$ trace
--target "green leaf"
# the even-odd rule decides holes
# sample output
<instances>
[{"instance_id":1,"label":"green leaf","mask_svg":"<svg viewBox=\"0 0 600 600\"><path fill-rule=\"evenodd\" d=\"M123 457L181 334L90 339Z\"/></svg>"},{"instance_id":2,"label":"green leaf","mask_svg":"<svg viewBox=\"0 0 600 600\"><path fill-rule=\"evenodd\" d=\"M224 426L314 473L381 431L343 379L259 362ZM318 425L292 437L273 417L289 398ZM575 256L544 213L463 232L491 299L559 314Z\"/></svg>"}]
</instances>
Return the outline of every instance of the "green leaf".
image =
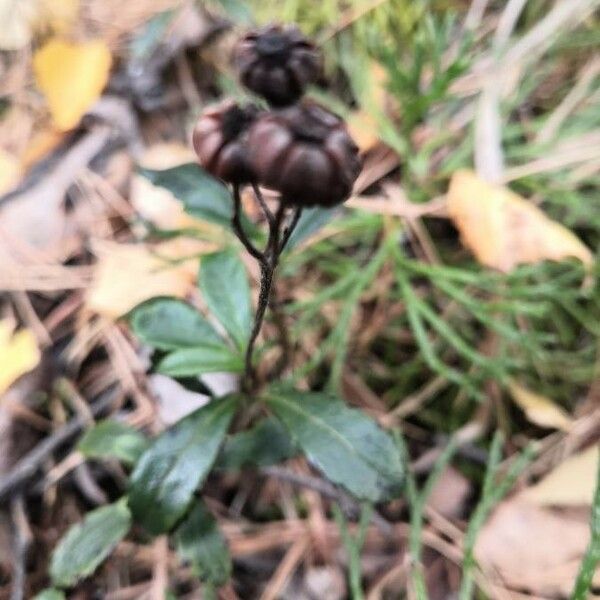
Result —
<instances>
[{"instance_id":1,"label":"green leaf","mask_svg":"<svg viewBox=\"0 0 600 600\"><path fill-rule=\"evenodd\" d=\"M142 433L127 425L114 420L105 420L98 423L84 433L77 446L78 450L85 456L89 458L116 458L129 465L133 465L148 446L148 441Z\"/></svg>"},{"instance_id":2,"label":"green leaf","mask_svg":"<svg viewBox=\"0 0 600 600\"><path fill-rule=\"evenodd\" d=\"M206 507L203 502L199 502L191 511L184 521L175 532L175 543L177 552L183 560L190 563L194 574L203 581L210 583L216 586L221 586L229 580L232 568L231 560L225 539L219 529L216 521Z\"/></svg>"},{"instance_id":3,"label":"green leaf","mask_svg":"<svg viewBox=\"0 0 600 600\"><path fill-rule=\"evenodd\" d=\"M82 523L72 526L61 540L52 555L50 567L50 575L54 586L67 587L74 585L79 579L89 576L125 536L129 530L131 523L131 515L124 497L116 503L101 507L88 513Z\"/></svg>"},{"instance_id":4,"label":"green leaf","mask_svg":"<svg viewBox=\"0 0 600 600\"><path fill-rule=\"evenodd\" d=\"M340 209L336 208L330 208L312 207L314 208L304 209L297 225L288 242L287 249L291 249L326 225Z\"/></svg>"},{"instance_id":5,"label":"green leaf","mask_svg":"<svg viewBox=\"0 0 600 600\"><path fill-rule=\"evenodd\" d=\"M243 0L217 0L221 5L229 17L236 22L247 26L252 24L252 14L250 9Z\"/></svg>"},{"instance_id":6,"label":"green leaf","mask_svg":"<svg viewBox=\"0 0 600 600\"><path fill-rule=\"evenodd\" d=\"M63 592L59 590L52 588L48 588L43 590L37 594L34 598L34 600L65 600L66 598Z\"/></svg>"},{"instance_id":7,"label":"green leaf","mask_svg":"<svg viewBox=\"0 0 600 600\"><path fill-rule=\"evenodd\" d=\"M131 476L129 503L134 518L153 534L158 534L168 531L186 511L195 491L207 476L214 462L228 427L237 407L238 397L233 394L213 401L192 413L161 434L146 451L139 460Z\"/></svg>"},{"instance_id":8,"label":"green leaf","mask_svg":"<svg viewBox=\"0 0 600 600\"><path fill-rule=\"evenodd\" d=\"M147 60L154 51L158 49L163 37L167 31L169 26L176 15L176 10L170 9L157 14L146 23L134 37L129 45L131 60L136 61L142 61Z\"/></svg>"},{"instance_id":9,"label":"green leaf","mask_svg":"<svg viewBox=\"0 0 600 600\"><path fill-rule=\"evenodd\" d=\"M247 344L250 332L252 320L252 313L249 284L245 269L243 264L234 250L230 249L203 256L201 263L199 283L204 298L209 308L219 320L234 340L239 348L243 349Z\"/></svg>"},{"instance_id":10,"label":"green leaf","mask_svg":"<svg viewBox=\"0 0 600 600\"><path fill-rule=\"evenodd\" d=\"M131 311L128 316L130 324L135 335L142 341L150 346L164 350L176 350L182 348L212 346L224 346L224 341L204 317L193 307L184 301L173 298L154 298L140 304Z\"/></svg>"},{"instance_id":11,"label":"green leaf","mask_svg":"<svg viewBox=\"0 0 600 600\"><path fill-rule=\"evenodd\" d=\"M196 217L230 228L233 211L233 204L230 192L224 185L205 171L195 163L190 163L164 170L153 170L139 167L139 172L155 185L166 188L178 199L182 201L187 212Z\"/></svg>"},{"instance_id":12,"label":"green leaf","mask_svg":"<svg viewBox=\"0 0 600 600\"><path fill-rule=\"evenodd\" d=\"M174 351L161 360L157 366L157 372L176 377L196 376L204 373L219 372L230 372L235 373L243 371L244 363L242 357L228 348L210 347L191 348Z\"/></svg>"},{"instance_id":13,"label":"green leaf","mask_svg":"<svg viewBox=\"0 0 600 600\"><path fill-rule=\"evenodd\" d=\"M285 425L310 462L318 468L333 482L341 485L358 498L375 502L390 498L400 493L402 482L402 466L399 454L391 437L360 411L348 408L344 403L323 393L310 393L278 389L270 392L265 399L272 411Z\"/></svg>"},{"instance_id":14,"label":"green leaf","mask_svg":"<svg viewBox=\"0 0 600 600\"><path fill-rule=\"evenodd\" d=\"M279 463L297 454L297 450L291 442L290 437L285 428L276 420L272 418L265 418L249 430L230 436L226 441L217 460L216 467L222 470L239 470L246 466L263 467Z\"/></svg>"}]
</instances>

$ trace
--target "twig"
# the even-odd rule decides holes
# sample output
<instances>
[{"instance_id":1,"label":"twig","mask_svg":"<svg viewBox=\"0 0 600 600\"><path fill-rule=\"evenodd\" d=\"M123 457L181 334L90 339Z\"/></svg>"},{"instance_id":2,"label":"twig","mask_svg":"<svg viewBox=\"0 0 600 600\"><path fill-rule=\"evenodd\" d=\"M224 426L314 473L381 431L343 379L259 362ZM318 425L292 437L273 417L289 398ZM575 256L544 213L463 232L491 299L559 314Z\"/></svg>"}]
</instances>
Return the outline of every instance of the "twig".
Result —
<instances>
[{"instance_id":1,"label":"twig","mask_svg":"<svg viewBox=\"0 0 600 600\"><path fill-rule=\"evenodd\" d=\"M168 588L168 556L169 552L168 543L168 537L164 535L157 538L153 546L153 551L155 559L152 575L152 582L149 592L150 600L163 600Z\"/></svg>"},{"instance_id":2,"label":"twig","mask_svg":"<svg viewBox=\"0 0 600 600\"><path fill-rule=\"evenodd\" d=\"M594 80L600 72L600 58L596 58L582 68L578 76L576 83L558 106L550 115L536 136L535 142L541 144L546 144L552 140L569 114L585 99Z\"/></svg>"},{"instance_id":3,"label":"twig","mask_svg":"<svg viewBox=\"0 0 600 600\"><path fill-rule=\"evenodd\" d=\"M289 548L265 589L260 600L274 600L279 597L287 581L301 559L309 545L309 536L304 536L300 538Z\"/></svg>"},{"instance_id":4,"label":"twig","mask_svg":"<svg viewBox=\"0 0 600 600\"><path fill-rule=\"evenodd\" d=\"M245 247L250 254L259 261L263 261L265 257L263 253L256 248L247 236L243 228L241 221L241 202L240 189L239 185L234 184L233 188L234 206L234 210L232 220L232 224L235 234Z\"/></svg>"},{"instance_id":5,"label":"twig","mask_svg":"<svg viewBox=\"0 0 600 600\"><path fill-rule=\"evenodd\" d=\"M268 206L263 196L259 186L255 183L253 183L252 186L255 196L266 217L270 226L274 223L275 216L274 215Z\"/></svg>"},{"instance_id":6,"label":"twig","mask_svg":"<svg viewBox=\"0 0 600 600\"><path fill-rule=\"evenodd\" d=\"M43 440L20 460L6 476L0 478L0 501L4 500L7 496L19 489L32 477L43 464L48 456L55 450L87 426L88 420L82 416L78 416L67 423L54 433ZM91 407L92 414L96 416L108 409L114 401L118 386L114 385L107 389Z\"/></svg>"},{"instance_id":7,"label":"twig","mask_svg":"<svg viewBox=\"0 0 600 600\"><path fill-rule=\"evenodd\" d=\"M289 224L285 228L279 250L280 254L284 250L287 244L301 217L302 213L302 207L297 207L294 212L291 219Z\"/></svg>"},{"instance_id":8,"label":"twig","mask_svg":"<svg viewBox=\"0 0 600 600\"><path fill-rule=\"evenodd\" d=\"M11 600L24 600L25 596L27 554L33 538L30 526L27 517L24 503L22 495L18 495L11 503L11 513L15 531L14 556L14 569L12 583Z\"/></svg>"},{"instance_id":9,"label":"twig","mask_svg":"<svg viewBox=\"0 0 600 600\"><path fill-rule=\"evenodd\" d=\"M361 510L360 503L342 490L337 488L332 484L322 479L308 475L299 474L282 467L274 466L261 468L259 473L278 479L289 482L295 485L311 489L330 499L337 501L340 506L345 513L352 513L359 514ZM392 537L395 535L393 526L375 510L371 517L372 521L383 534L388 537Z\"/></svg>"}]
</instances>

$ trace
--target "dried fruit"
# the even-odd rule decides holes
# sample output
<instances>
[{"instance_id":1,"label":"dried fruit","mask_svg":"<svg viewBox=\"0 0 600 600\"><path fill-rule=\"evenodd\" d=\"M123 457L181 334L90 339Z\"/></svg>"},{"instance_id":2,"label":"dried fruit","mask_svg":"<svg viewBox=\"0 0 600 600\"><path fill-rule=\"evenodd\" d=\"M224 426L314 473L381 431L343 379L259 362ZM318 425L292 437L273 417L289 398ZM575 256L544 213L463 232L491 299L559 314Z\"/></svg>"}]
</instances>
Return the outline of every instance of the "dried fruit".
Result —
<instances>
[{"instance_id":1,"label":"dried fruit","mask_svg":"<svg viewBox=\"0 0 600 600\"><path fill-rule=\"evenodd\" d=\"M313 43L306 39L296 26L272 25L252 31L242 38L234 51L234 61L239 71L242 83L252 91L264 97L274 106L285 106L293 103L301 97L307 85L317 80L322 70L321 55Z\"/></svg>"},{"instance_id":2,"label":"dried fruit","mask_svg":"<svg viewBox=\"0 0 600 600\"><path fill-rule=\"evenodd\" d=\"M332 206L347 199L362 166L357 147L348 133L344 121L337 116L314 102L309 102L262 115L249 130L248 139L249 148L258 150L249 152L252 167L260 183L279 192L285 203L298 206Z\"/></svg>"},{"instance_id":3,"label":"dried fruit","mask_svg":"<svg viewBox=\"0 0 600 600\"><path fill-rule=\"evenodd\" d=\"M253 123L259 112L255 106L251 105L241 106L230 100L228 100L203 112L196 123L193 134L193 145L202 167L215 176L225 181L233 183L245 183L254 180L254 175L249 163L246 143L246 139L249 126Z\"/></svg>"}]
</instances>

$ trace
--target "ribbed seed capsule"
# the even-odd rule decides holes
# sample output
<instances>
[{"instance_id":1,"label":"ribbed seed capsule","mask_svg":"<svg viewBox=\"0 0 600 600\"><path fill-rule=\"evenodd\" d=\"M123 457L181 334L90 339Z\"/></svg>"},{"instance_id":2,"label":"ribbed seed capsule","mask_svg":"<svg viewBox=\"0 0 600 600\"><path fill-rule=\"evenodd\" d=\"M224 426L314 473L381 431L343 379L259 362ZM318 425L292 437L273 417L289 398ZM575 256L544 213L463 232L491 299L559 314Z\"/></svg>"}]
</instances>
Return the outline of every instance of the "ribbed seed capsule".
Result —
<instances>
[{"instance_id":1,"label":"ribbed seed capsule","mask_svg":"<svg viewBox=\"0 0 600 600\"><path fill-rule=\"evenodd\" d=\"M317 80L322 72L321 56L314 44L304 37L296 26L271 25L250 32L240 40L234 52L234 61L239 71L241 82L249 89L267 99L269 103L275 106L285 106L293 103L301 97L307 85Z\"/></svg>"},{"instance_id":2,"label":"ribbed seed capsule","mask_svg":"<svg viewBox=\"0 0 600 600\"><path fill-rule=\"evenodd\" d=\"M248 158L247 139L248 130L259 114L258 109L252 105L241 106L231 100L227 100L219 105L209 108L202 113L197 122L193 134L193 145L202 167L215 176L225 181L233 183L243 183L254 181L255 177Z\"/></svg>"},{"instance_id":3,"label":"ribbed seed capsule","mask_svg":"<svg viewBox=\"0 0 600 600\"><path fill-rule=\"evenodd\" d=\"M361 170L361 163L356 146L347 131L345 124L340 118L312 101L263 115L251 126L248 135L248 143L251 167L260 183L279 192L284 202L298 206L332 206L344 201L350 195L353 184Z\"/></svg>"}]
</instances>

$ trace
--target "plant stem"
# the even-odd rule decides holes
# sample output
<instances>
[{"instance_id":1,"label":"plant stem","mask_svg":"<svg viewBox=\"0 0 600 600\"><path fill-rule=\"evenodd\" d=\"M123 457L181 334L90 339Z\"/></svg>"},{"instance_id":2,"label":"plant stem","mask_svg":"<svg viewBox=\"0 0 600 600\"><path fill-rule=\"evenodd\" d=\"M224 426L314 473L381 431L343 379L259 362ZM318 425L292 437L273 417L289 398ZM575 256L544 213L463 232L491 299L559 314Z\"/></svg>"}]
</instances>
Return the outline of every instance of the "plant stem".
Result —
<instances>
[{"instance_id":1,"label":"plant stem","mask_svg":"<svg viewBox=\"0 0 600 600\"><path fill-rule=\"evenodd\" d=\"M257 388L257 381L256 374L253 364L254 347L262 326L267 308L269 306L275 270L278 264L279 258L300 218L301 208L296 209L282 236L282 226L285 219L287 204L281 200L276 212L272 213L264 200L258 186L252 185L258 201L266 216L269 227L269 235L265 250L261 252L252 243L245 234L241 224L241 202L239 186L234 185L234 204L233 225L234 231L251 255L260 263L260 288L257 308L251 333L245 355L245 365L242 386L245 392L252 393ZM287 335L282 337L284 361L288 359ZM285 325L279 318L279 328L281 332ZM281 371L279 363L275 369Z\"/></svg>"},{"instance_id":2,"label":"plant stem","mask_svg":"<svg viewBox=\"0 0 600 600\"><path fill-rule=\"evenodd\" d=\"M243 228L241 220L242 209L241 208L241 202L240 187L237 183L233 185L234 209L232 223L233 228L236 235L240 240L251 255L259 261L263 261L265 257L263 253L256 248L246 234Z\"/></svg>"},{"instance_id":3,"label":"plant stem","mask_svg":"<svg viewBox=\"0 0 600 600\"><path fill-rule=\"evenodd\" d=\"M289 363L291 352L291 347L284 313L281 309L277 295L277 286L273 285L270 302L271 313L273 317L273 320L278 332L278 336L281 349L281 354L273 368L269 374L269 379L278 379Z\"/></svg>"}]
</instances>

